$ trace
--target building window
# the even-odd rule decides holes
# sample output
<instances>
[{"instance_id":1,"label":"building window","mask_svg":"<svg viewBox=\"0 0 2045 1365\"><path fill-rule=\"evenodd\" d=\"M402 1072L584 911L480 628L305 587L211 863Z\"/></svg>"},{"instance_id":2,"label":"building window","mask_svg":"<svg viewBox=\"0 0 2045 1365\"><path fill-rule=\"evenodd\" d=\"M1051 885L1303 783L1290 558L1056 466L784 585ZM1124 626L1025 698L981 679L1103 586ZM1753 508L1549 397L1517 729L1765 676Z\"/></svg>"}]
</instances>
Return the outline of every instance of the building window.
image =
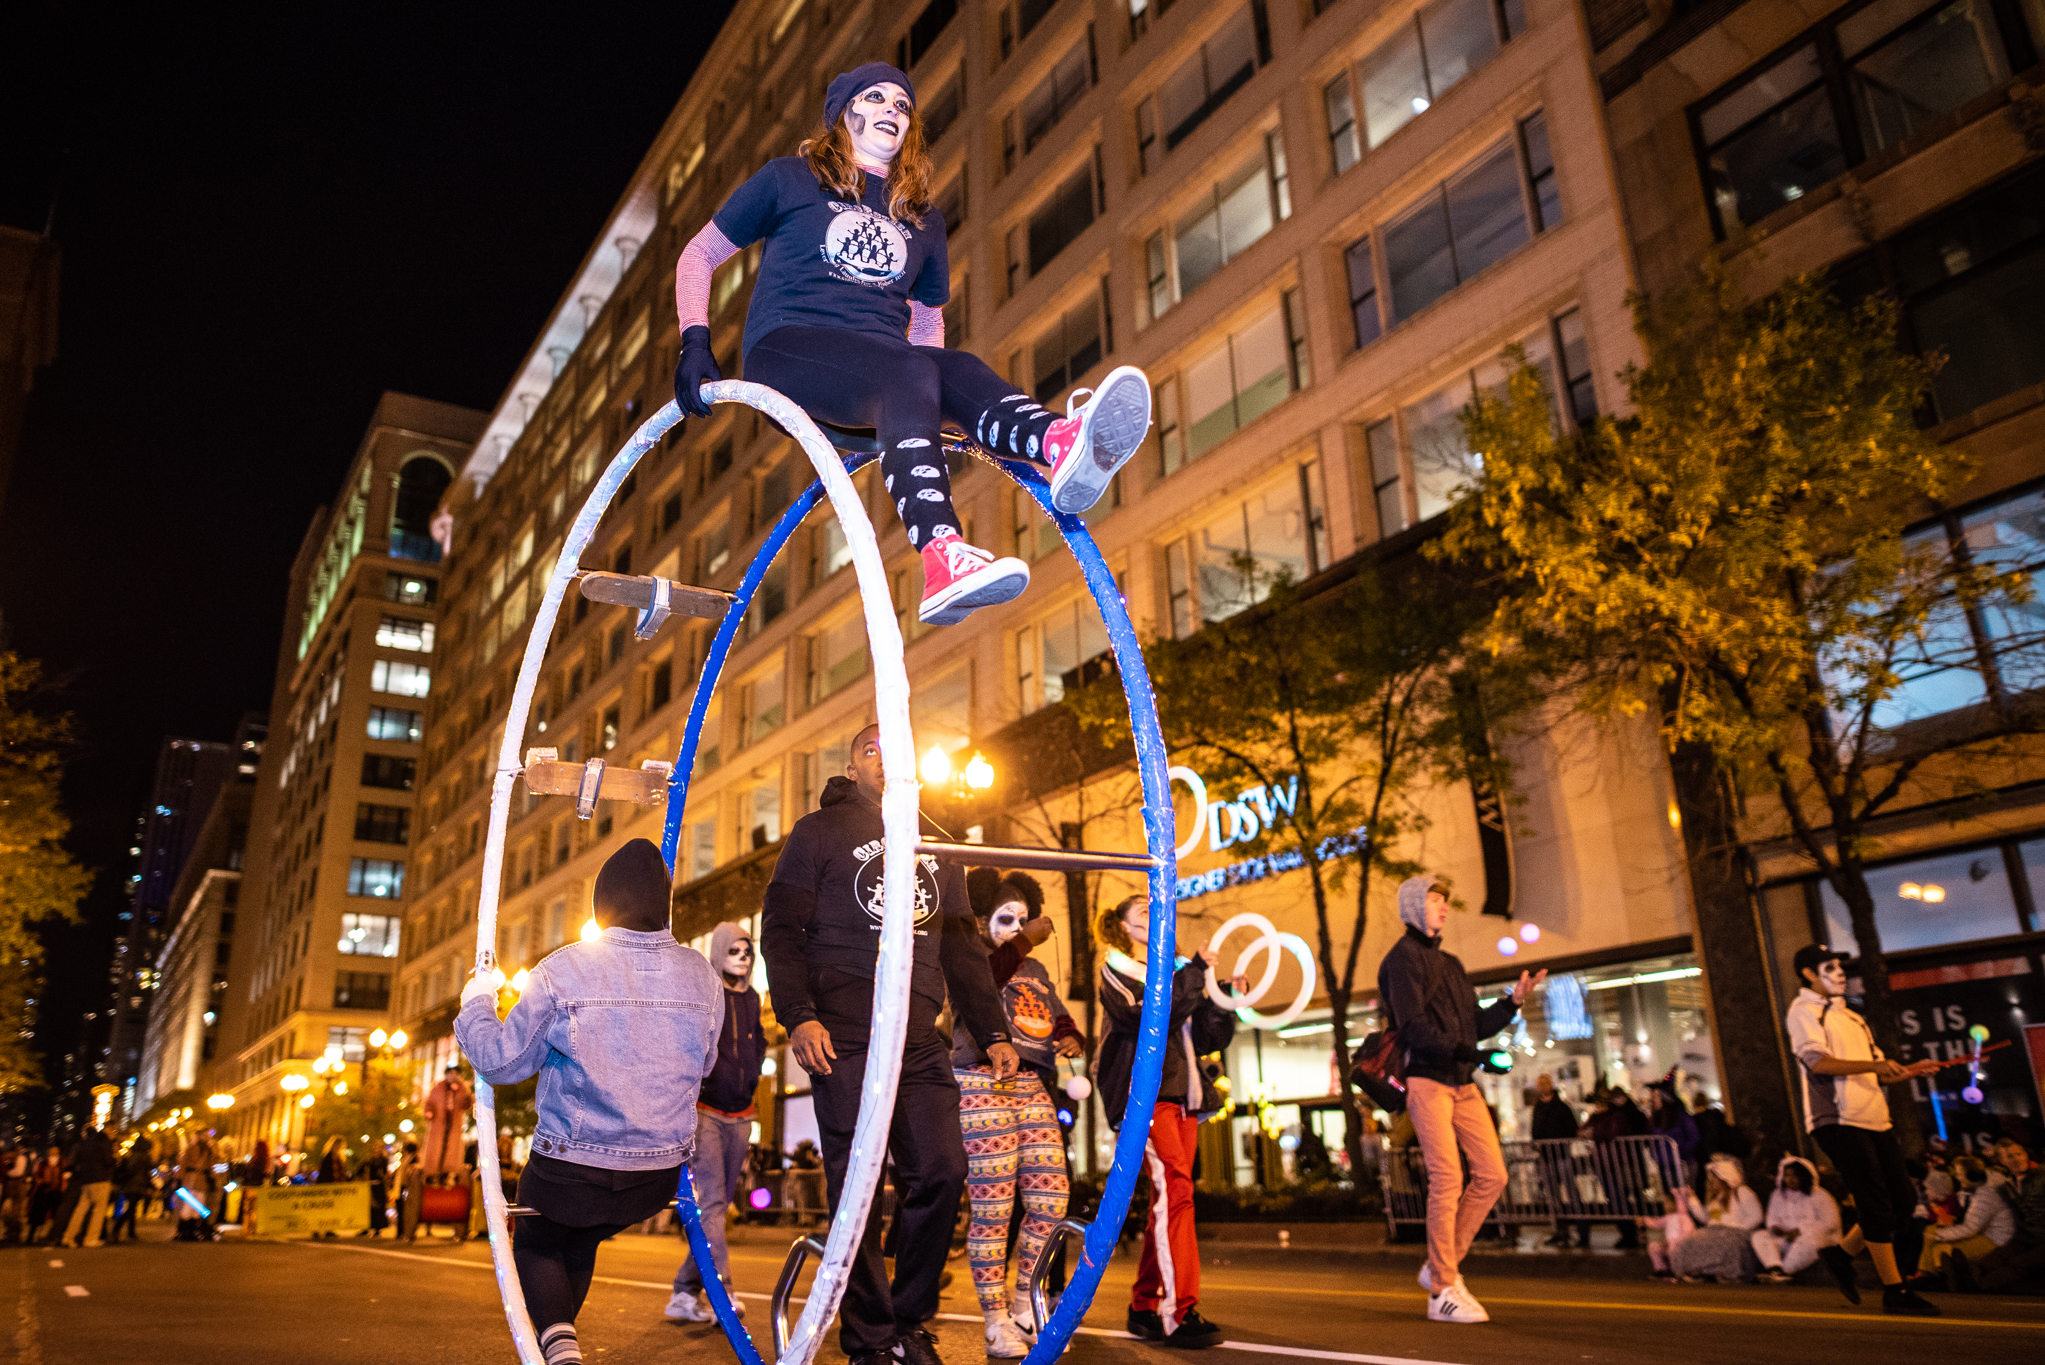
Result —
<instances>
[{"instance_id":1,"label":"building window","mask_svg":"<svg viewBox=\"0 0 2045 1365\"><path fill-rule=\"evenodd\" d=\"M1369 150L1382 146L1388 138L1443 97L1447 91L1494 56L1513 31L1495 0L1437 0L1361 61L1356 71L1362 98L1365 139Z\"/></svg>"},{"instance_id":2,"label":"building window","mask_svg":"<svg viewBox=\"0 0 2045 1365\"><path fill-rule=\"evenodd\" d=\"M1033 277L1089 227L1102 206L1096 202L1097 168L1090 162L1075 170L1058 187L1049 200L1030 217L1027 226L1027 275ZM1017 244L1013 232L1010 237L1010 279L1015 280L1016 264L1013 254Z\"/></svg>"},{"instance_id":3,"label":"building window","mask_svg":"<svg viewBox=\"0 0 2045 1365\"><path fill-rule=\"evenodd\" d=\"M410 808L361 803L357 805L354 838L361 841L403 844L409 841Z\"/></svg>"},{"instance_id":4,"label":"building window","mask_svg":"<svg viewBox=\"0 0 2045 1365\"><path fill-rule=\"evenodd\" d=\"M808 642L809 659L807 703L813 706L866 674L867 650L863 616L853 612L811 636Z\"/></svg>"},{"instance_id":5,"label":"building window","mask_svg":"<svg viewBox=\"0 0 2045 1365\"><path fill-rule=\"evenodd\" d=\"M948 236L955 233L965 223L967 215L967 182L965 174L961 171L937 196L935 206L944 223Z\"/></svg>"},{"instance_id":6,"label":"building window","mask_svg":"<svg viewBox=\"0 0 2045 1365\"><path fill-rule=\"evenodd\" d=\"M1294 392L1310 387L1312 381L1311 362L1308 345L1303 299L1300 289L1288 289L1281 294L1281 304L1285 319L1291 387Z\"/></svg>"},{"instance_id":7,"label":"building window","mask_svg":"<svg viewBox=\"0 0 2045 1365\"><path fill-rule=\"evenodd\" d=\"M1522 185L1520 159L1510 141L1500 141L1469 166L1434 189L1380 231L1380 247L1384 256L1390 295L1388 325L1403 321L1532 239L1528 195ZM1369 256L1356 251L1361 242L1352 246L1351 288L1359 338L1370 334L1362 313L1366 301L1379 303L1374 291L1357 296L1359 266L1368 266Z\"/></svg>"},{"instance_id":8,"label":"building window","mask_svg":"<svg viewBox=\"0 0 2045 1365\"><path fill-rule=\"evenodd\" d=\"M926 753L933 744L949 754L965 747L971 739L971 672L969 666L960 666L913 693L910 704L912 729L921 752Z\"/></svg>"},{"instance_id":9,"label":"building window","mask_svg":"<svg viewBox=\"0 0 2045 1365\"><path fill-rule=\"evenodd\" d=\"M1538 233L1559 226L1563 221L1563 213L1554 161L1548 135L1544 111L1538 111L1518 124L1523 162L1522 169L1534 207L1534 231Z\"/></svg>"},{"instance_id":10,"label":"building window","mask_svg":"<svg viewBox=\"0 0 2045 1365\"><path fill-rule=\"evenodd\" d=\"M662 504L660 511L660 530L662 534L668 531L680 520L682 509L682 497L678 492L668 497Z\"/></svg>"},{"instance_id":11,"label":"building window","mask_svg":"<svg viewBox=\"0 0 2045 1365\"><path fill-rule=\"evenodd\" d=\"M1555 319L1556 348L1561 360L1561 374L1571 420L1579 427L1586 426L1596 418L1598 412L1587 337L1579 309L1570 309Z\"/></svg>"},{"instance_id":12,"label":"building window","mask_svg":"<svg viewBox=\"0 0 2045 1365\"><path fill-rule=\"evenodd\" d=\"M1866 876L1875 905L1877 927L1884 953L1943 946L1968 940L2003 937L2025 932L2002 848L1990 847L1895 863L1867 870ZM1855 941L1849 910L1827 882L1818 879L1818 897L1830 944L1851 946ZM2035 872L2039 843L2024 845L2026 870Z\"/></svg>"},{"instance_id":13,"label":"building window","mask_svg":"<svg viewBox=\"0 0 2045 1365\"><path fill-rule=\"evenodd\" d=\"M386 616L381 618L376 633L376 644L380 647L415 652L432 652L434 640L434 623L426 621Z\"/></svg>"},{"instance_id":14,"label":"building window","mask_svg":"<svg viewBox=\"0 0 2045 1365\"><path fill-rule=\"evenodd\" d=\"M897 44L897 64L902 71L908 71L926 55L956 15L958 7L957 0L930 0Z\"/></svg>"},{"instance_id":15,"label":"building window","mask_svg":"<svg viewBox=\"0 0 2045 1365\"><path fill-rule=\"evenodd\" d=\"M1179 216L1170 232L1153 233L1146 244L1146 266L1152 318L1161 316L1168 308L1219 272L1228 263L1269 232L1276 223L1289 215L1289 190L1285 186L1282 141L1275 134L1266 138L1264 147L1232 173L1205 191L1196 203Z\"/></svg>"},{"instance_id":16,"label":"building window","mask_svg":"<svg viewBox=\"0 0 2045 1365\"><path fill-rule=\"evenodd\" d=\"M409 742L419 742L423 732L423 715L417 711L391 707L372 706L368 714L367 735L369 739Z\"/></svg>"},{"instance_id":17,"label":"building window","mask_svg":"<svg viewBox=\"0 0 2045 1365\"><path fill-rule=\"evenodd\" d=\"M1380 538L1387 537L1404 530L1408 523L1403 494L1400 457L1394 422L1389 418L1369 425L1364 434L1370 467L1372 487Z\"/></svg>"},{"instance_id":18,"label":"building window","mask_svg":"<svg viewBox=\"0 0 2045 1365\"><path fill-rule=\"evenodd\" d=\"M621 707L615 703L603 709L599 730L598 747L601 752L607 753L615 749L620 736Z\"/></svg>"},{"instance_id":19,"label":"building window","mask_svg":"<svg viewBox=\"0 0 2045 1365\"><path fill-rule=\"evenodd\" d=\"M688 834L688 876L693 880L710 874L716 867L716 820L704 819L690 823Z\"/></svg>"},{"instance_id":20,"label":"building window","mask_svg":"<svg viewBox=\"0 0 2045 1365\"><path fill-rule=\"evenodd\" d=\"M1159 451L1159 469L1161 474L1170 475L1186 463L1185 439L1179 381L1174 377L1164 377L1155 388L1155 421Z\"/></svg>"},{"instance_id":21,"label":"building window","mask_svg":"<svg viewBox=\"0 0 2045 1365\"><path fill-rule=\"evenodd\" d=\"M1873 252L1832 273L1842 297L1854 298L1884 287L1901 299L1904 345L1926 355L1943 353L1945 361L1932 382L1931 409L1936 421L1952 420L2013 391L2045 380L2045 331L2037 323L2045 304L2045 215L2036 207L2045 200L2045 171L2034 168L1998 184L1878 245Z\"/></svg>"},{"instance_id":22,"label":"building window","mask_svg":"<svg viewBox=\"0 0 2045 1365\"><path fill-rule=\"evenodd\" d=\"M1276 304L1184 368L1183 394L1187 407L1188 461L1198 458L1230 435L1278 405L1292 393L1293 377L1284 308Z\"/></svg>"},{"instance_id":23,"label":"building window","mask_svg":"<svg viewBox=\"0 0 2045 1365\"><path fill-rule=\"evenodd\" d=\"M432 534L432 521L446 490L452 482L452 472L439 459L426 455L418 455L406 461L400 469L393 501L388 551L390 557L438 564L443 550Z\"/></svg>"},{"instance_id":24,"label":"building window","mask_svg":"<svg viewBox=\"0 0 2045 1365\"><path fill-rule=\"evenodd\" d=\"M385 600L411 606L431 606L437 598L437 580L431 577L397 573L386 574L384 593Z\"/></svg>"},{"instance_id":25,"label":"building window","mask_svg":"<svg viewBox=\"0 0 2045 1365\"><path fill-rule=\"evenodd\" d=\"M377 660L372 663L372 691L400 696L422 698L430 694L430 669L424 665L395 661Z\"/></svg>"},{"instance_id":26,"label":"building window","mask_svg":"<svg viewBox=\"0 0 2045 1365\"><path fill-rule=\"evenodd\" d=\"M1025 696L1025 706L1032 710L1038 705L1060 702L1071 691L1108 676L1113 664L1107 633L1091 600L1082 598L1057 611L1024 634L1027 646L1035 646L1040 684L1037 697Z\"/></svg>"},{"instance_id":27,"label":"building window","mask_svg":"<svg viewBox=\"0 0 2045 1365\"><path fill-rule=\"evenodd\" d=\"M760 741L780 728L786 719L784 670L778 666L770 672L759 676L748 682L744 689L744 708L745 744L750 745Z\"/></svg>"},{"instance_id":28,"label":"building window","mask_svg":"<svg viewBox=\"0 0 2045 1365\"><path fill-rule=\"evenodd\" d=\"M1101 361L1103 355L1100 298L1091 294L1083 303L1068 311L1032 341L1031 351L1035 380L1033 392L1037 402L1047 402L1072 385Z\"/></svg>"},{"instance_id":29,"label":"building window","mask_svg":"<svg viewBox=\"0 0 2045 1365\"><path fill-rule=\"evenodd\" d=\"M785 613L789 602L788 583L788 567L785 560L777 560L763 574L747 612L746 623L747 638L753 638Z\"/></svg>"},{"instance_id":30,"label":"building window","mask_svg":"<svg viewBox=\"0 0 2045 1365\"><path fill-rule=\"evenodd\" d=\"M1811 41L1703 104L1694 115L1715 226L1722 238L1737 224L1752 224L2003 82L2036 60L2034 44L2013 4L2000 17L1994 0L1931 0L1927 3L1892 2L1867 5L1814 28Z\"/></svg>"},{"instance_id":31,"label":"building window","mask_svg":"<svg viewBox=\"0 0 2045 1365\"><path fill-rule=\"evenodd\" d=\"M405 863L400 860L355 858L350 861L347 889L348 896L396 899L402 896Z\"/></svg>"},{"instance_id":32,"label":"building window","mask_svg":"<svg viewBox=\"0 0 2045 1365\"><path fill-rule=\"evenodd\" d=\"M1251 11L1261 6L1252 3L1239 11L1162 83L1156 95L1140 103L1138 110L1140 167L1145 173L1154 168L1154 158L1148 155L1161 131L1164 151L1174 149L1249 80L1256 70L1258 53L1257 26Z\"/></svg>"},{"instance_id":33,"label":"building window","mask_svg":"<svg viewBox=\"0 0 2045 1365\"><path fill-rule=\"evenodd\" d=\"M779 776L739 792L736 804L739 824L739 846L742 853L756 851L778 841L781 836L781 793Z\"/></svg>"},{"instance_id":34,"label":"building window","mask_svg":"<svg viewBox=\"0 0 2045 1365\"><path fill-rule=\"evenodd\" d=\"M1056 551L1062 543L1062 537L1058 527L1041 508L1028 491L1018 488L1013 491L1014 504L1014 552L1017 558L1033 563Z\"/></svg>"},{"instance_id":35,"label":"building window","mask_svg":"<svg viewBox=\"0 0 2045 1365\"><path fill-rule=\"evenodd\" d=\"M1166 576L1169 614L1173 638L1182 639L1189 637L1196 629L1188 553L1184 541L1175 541L1166 546Z\"/></svg>"},{"instance_id":36,"label":"building window","mask_svg":"<svg viewBox=\"0 0 2045 1365\"><path fill-rule=\"evenodd\" d=\"M669 704L672 696L672 680L673 666L671 660L663 659L654 666L650 677L647 709L649 713L657 712Z\"/></svg>"},{"instance_id":37,"label":"building window","mask_svg":"<svg viewBox=\"0 0 2045 1365\"><path fill-rule=\"evenodd\" d=\"M1318 504L1318 470L1306 478L1295 472L1248 498L1231 504L1192 533L1182 551L1176 575L1168 549L1168 589L1174 597L1174 631L1180 634L1182 618L1189 634L1193 604L1189 601L1183 614L1178 608L1178 595L1197 581L1199 620L1206 622L1221 621L1265 599L1280 575L1297 582L1311 574L1315 559L1315 522L1325 520ZM1184 573L1189 563L1194 573Z\"/></svg>"},{"instance_id":38,"label":"building window","mask_svg":"<svg viewBox=\"0 0 2045 1365\"><path fill-rule=\"evenodd\" d=\"M934 147L956 121L963 110L964 92L964 74L961 68L921 107L925 125L924 131L927 145Z\"/></svg>"},{"instance_id":39,"label":"building window","mask_svg":"<svg viewBox=\"0 0 2045 1365\"><path fill-rule=\"evenodd\" d=\"M1054 127L1089 91L1093 82L1092 28L1089 24L1085 37L1071 46L1057 61L1050 72L1023 99L1019 107L1021 130L1021 153L1026 155L1044 141ZM1004 174L1014 168L1011 145L1004 150L1009 153L1004 168Z\"/></svg>"},{"instance_id":40,"label":"building window","mask_svg":"<svg viewBox=\"0 0 2045 1365\"><path fill-rule=\"evenodd\" d=\"M383 915L346 913L342 917L342 928L336 951L342 954L388 958L396 958L400 946L401 918L393 915Z\"/></svg>"},{"instance_id":41,"label":"building window","mask_svg":"<svg viewBox=\"0 0 2045 1365\"><path fill-rule=\"evenodd\" d=\"M628 633L626 626L620 625L612 629L607 640L605 663L606 668L614 665L623 657Z\"/></svg>"},{"instance_id":42,"label":"building window","mask_svg":"<svg viewBox=\"0 0 2045 1365\"><path fill-rule=\"evenodd\" d=\"M390 975L383 973L364 973L342 972L336 974L334 992L334 1009L379 1010L388 1009Z\"/></svg>"},{"instance_id":43,"label":"building window","mask_svg":"<svg viewBox=\"0 0 2045 1365\"><path fill-rule=\"evenodd\" d=\"M364 786L410 791L414 785L417 763L415 758L376 754L364 754L362 762L360 783Z\"/></svg>"},{"instance_id":44,"label":"building window","mask_svg":"<svg viewBox=\"0 0 2045 1365\"><path fill-rule=\"evenodd\" d=\"M1354 102L1347 73L1328 83L1323 92L1323 103L1328 122L1331 153L1335 173L1339 175L1361 158L1360 135L1354 112Z\"/></svg>"}]
</instances>

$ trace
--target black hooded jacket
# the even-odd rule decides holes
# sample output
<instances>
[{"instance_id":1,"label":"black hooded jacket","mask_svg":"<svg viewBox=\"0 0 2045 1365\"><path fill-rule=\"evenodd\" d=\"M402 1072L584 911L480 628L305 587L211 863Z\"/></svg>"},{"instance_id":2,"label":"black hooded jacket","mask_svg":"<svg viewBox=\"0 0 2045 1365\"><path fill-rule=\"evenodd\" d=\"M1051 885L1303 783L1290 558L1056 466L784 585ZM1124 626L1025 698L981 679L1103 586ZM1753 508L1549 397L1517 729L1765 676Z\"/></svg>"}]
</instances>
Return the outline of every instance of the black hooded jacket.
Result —
<instances>
[{"instance_id":1,"label":"black hooded jacket","mask_svg":"<svg viewBox=\"0 0 2045 1365\"><path fill-rule=\"evenodd\" d=\"M787 835L765 898L761 944L777 1021L790 1030L811 1019L825 1024L837 1051L863 1048L869 1036L881 925L884 834L881 812L849 778L834 777L826 784L818 810L797 821ZM968 899L963 869L919 859L909 1038L911 1045L934 1036L950 1050L935 1026L949 991L956 1016L981 1046L1008 1041L1006 1019Z\"/></svg>"},{"instance_id":2,"label":"black hooded jacket","mask_svg":"<svg viewBox=\"0 0 2045 1365\"><path fill-rule=\"evenodd\" d=\"M1406 1073L1453 1087L1472 1083L1478 1060L1477 1042L1506 1028L1518 1011L1508 991L1481 1011L1476 1004L1476 994L1458 958L1440 949L1439 939L1409 925L1382 962L1378 978L1380 1002L1388 1025L1397 1028L1399 1044L1407 1054Z\"/></svg>"}]
</instances>

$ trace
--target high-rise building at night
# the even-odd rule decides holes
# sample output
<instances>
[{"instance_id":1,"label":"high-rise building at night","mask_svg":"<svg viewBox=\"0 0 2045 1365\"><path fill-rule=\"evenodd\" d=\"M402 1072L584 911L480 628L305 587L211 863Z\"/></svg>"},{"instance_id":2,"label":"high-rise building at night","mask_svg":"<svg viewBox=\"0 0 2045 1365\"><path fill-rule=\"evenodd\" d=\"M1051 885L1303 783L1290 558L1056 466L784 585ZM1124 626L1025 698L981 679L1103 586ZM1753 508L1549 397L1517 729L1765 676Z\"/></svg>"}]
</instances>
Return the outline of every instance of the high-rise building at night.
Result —
<instances>
[{"instance_id":1,"label":"high-rise building at night","mask_svg":"<svg viewBox=\"0 0 2045 1365\"><path fill-rule=\"evenodd\" d=\"M202 1060L208 1036L214 1041L208 1083L236 1098L218 1126L242 1149L259 1137L285 1151L302 1133L300 1110L279 1079L335 1048L360 1062L368 1033L385 1023L400 945L417 768L440 657L436 640L442 571L432 515L452 477L468 458L485 416L471 410L396 393L384 394L330 504L314 516L292 567L266 744L251 801L247 849L229 933L227 884L191 888L201 917L184 968L186 1010L211 994L217 1017L196 1034ZM186 1018L177 1055L167 1040L161 1074L181 1073L195 1036ZM228 965L226 990L211 991L212 974L223 957Z\"/></svg>"},{"instance_id":2,"label":"high-rise building at night","mask_svg":"<svg viewBox=\"0 0 2045 1365\"><path fill-rule=\"evenodd\" d=\"M240 760L233 744L170 737L161 744L148 804L137 817L129 911L124 912L109 969L112 990L111 1027L96 1079L123 1087L124 1114L135 1112L132 1103L156 981L156 957L167 931L173 892L220 791L235 777Z\"/></svg>"},{"instance_id":3,"label":"high-rise building at night","mask_svg":"<svg viewBox=\"0 0 2045 1365\"><path fill-rule=\"evenodd\" d=\"M1157 395L1153 433L1089 519L1141 633L1183 637L1254 603L1234 556L1324 582L1417 544L1473 463L1455 415L1518 343L1552 383L1559 421L1576 425L1623 402L1617 372L1638 355L1625 296L1637 284L1581 13L1563 0L1292 4L1255 0L865 3L744 0L729 18L517 371L445 503L453 527L394 1016L410 1033L422 1081L455 1056L451 1020L470 963L491 775L526 630L568 524L612 453L668 397L678 345L672 274L679 251L739 184L816 128L828 78L869 59L893 60L914 76L952 268L945 345L968 348L1054 409L1117 363L1141 366ZM1652 733L1611 737L1564 726L1522 755L1528 829L1513 839L1512 885L1485 886L1476 801L1465 787L1423 795L1434 828L1414 854L1543 932L1538 949L1508 963L1494 946L1504 922L1460 915L1449 939L1483 982L1543 964L1571 971L1588 1024L1552 1053L1575 1095L1610 1075L1639 1079L1681 1064L1719 1094L1681 855ZM762 583L709 711L677 849L676 929L685 940L752 914L787 827L811 809L873 709L865 634L844 540L827 510L816 512ZM1047 723L1067 688L1102 672L1106 635L1056 532L1001 474L974 462L953 479L968 540L1032 562L1028 594L947 628L916 624L921 568L870 468L855 479L876 526L905 634L917 747L964 759ZM794 443L748 410L725 405L650 452L614 502L583 565L734 589L768 527L813 475ZM569 597L522 745L625 765L674 756L711 626L679 620L648 644L634 641L628 612ZM497 953L511 972L578 934L601 861L629 837L660 838L662 809L603 805L591 821L519 787L511 815ZM1242 1033L1226 1059L1238 1098L1264 1097L1339 1151L1342 1116L1328 1092L1327 1011L1319 1000L1285 1035ZM1048 844L1089 819L1072 790L1023 801L1031 774L1009 772L981 822L989 837ZM1251 908L1308 935L1311 912L1293 874L1186 901L1189 935ZM1215 1127L1207 1178L1225 1184L1266 1178L1281 1155L1248 1115ZM759 249L722 266L709 296L715 350L733 378ZM814 1129L800 1071L782 1067L762 1128L783 1149ZM1092 978L1069 979L1087 907L1072 905L1045 955L1080 1010ZM1128 806L1080 831L1089 847L1135 846L1141 837ZM1181 870L1205 872L1233 859L1197 836ZM1376 911L1363 957L1374 965L1399 926ZM1079 888L1095 900L1129 889L1108 876Z\"/></svg>"},{"instance_id":4,"label":"high-rise building at night","mask_svg":"<svg viewBox=\"0 0 2045 1365\"><path fill-rule=\"evenodd\" d=\"M1910 352L1944 356L1920 418L1934 439L1962 447L1975 463L1970 478L1905 530L1910 542L2034 577L2045 564L2045 289L2045 109L2036 72L2045 52L2045 8L2031 0L1877 0L1873 3L1647 5L1636 0L1585 0L1596 78L1642 289L1665 294L1700 260L1716 257L1756 296L1798 272L1819 271L1846 302L1886 289L1900 304L1900 341ZM2018 1045L1989 1057L1980 1103L1967 1102L1949 1071L1941 1101L1913 1082L1923 1130L1970 1149L2001 1130L2045 1138L2038 1079L2020 1041L2045 1018L2045 811L2036 752L1986 749L1962 761L1925 764L1861 848L1907 1055L1952 1057L1967 1049L1970 1028ZM1700 926L1725 1055L1737 1059L1734 1101L1787 1126L1796 1100L1774 1027L1799 985L1790 957L1805 943L1856 944L1846 902L1785 836L1779 806L1760 800L1750 806L1760 906L1735 903ZM1896 732L1898 754L1926 727L1996 727L2035 702L2037 605L1969 609L1955 627L1979 666L1911 670L1889 707L1910 722Z\"/></svg>"}]
</instances>

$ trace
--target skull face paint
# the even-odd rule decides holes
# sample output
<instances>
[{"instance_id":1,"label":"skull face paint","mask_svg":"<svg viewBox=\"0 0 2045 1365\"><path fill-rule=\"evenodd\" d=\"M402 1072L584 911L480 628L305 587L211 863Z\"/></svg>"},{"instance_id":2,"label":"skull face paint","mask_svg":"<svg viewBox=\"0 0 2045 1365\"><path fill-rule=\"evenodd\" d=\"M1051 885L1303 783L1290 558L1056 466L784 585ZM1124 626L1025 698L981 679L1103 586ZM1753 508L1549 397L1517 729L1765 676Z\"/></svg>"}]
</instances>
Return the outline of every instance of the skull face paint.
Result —
<instances>
[{"instance_id":1,"label":"skull face paint","mask_svg":"<svg viewBox=\"0 0 2045 1365\"><path fill-rule=\"evenodd\" d=\"M914 105L906 91L891 82L882 82L858 94L846 107L843 122L852 142L856 159L866 168L882 173L887 172L900 148L914 114Z\"/></svg>"},{"instance_id":2,"label":"skull face paint","mask_svg":"<svg viewBox=\"0 0 2045 1365\"><path fill-rule=\"evenodd\" d=\"M727 950L721 967L726 978L741 981L751 976L754 960L754 946L749 938L738 938Z\"/></svg>"},{"instance_id":3,"label":"skull face paint","mask_svg":"<svg viewBox=\"0 0 2045 1365\"><path fill-rule=\"evenodd\" d=\"M989 919L989 935L996 946L1002 945L1017 935L1030 917L1026 906L1018 901L1005 901L994 908Z\"/></svg>"}]
</instances>

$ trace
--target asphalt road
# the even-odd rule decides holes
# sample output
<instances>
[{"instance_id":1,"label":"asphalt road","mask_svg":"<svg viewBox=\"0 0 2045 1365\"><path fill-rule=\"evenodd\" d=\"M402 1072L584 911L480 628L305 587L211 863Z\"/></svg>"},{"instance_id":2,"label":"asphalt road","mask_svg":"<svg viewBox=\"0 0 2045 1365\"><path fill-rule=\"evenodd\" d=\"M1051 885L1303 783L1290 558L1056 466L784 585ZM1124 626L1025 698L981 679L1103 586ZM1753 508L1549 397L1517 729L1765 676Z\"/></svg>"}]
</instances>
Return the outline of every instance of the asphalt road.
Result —
<instances>
[{"instance_id":1,"label":"asphalt road","mask_svg":"<svg viewBox=\"0 0 2045 1365\"><path fill-rule=\"evenodd\" d=\"M1211 1247L1203 1272L1202 1311L1226 1329L1228 1343L1210 1353L1205 1365L1284 1365L1288 1361L1383 1365L1535 1365L1540 1362L1791 1362L1814 1365L1960 1360L1972 1365L2045 1359L2045 1299L1948 1298L1940 1321L1892 1319L1816 1287L1664 1286L1556 1265L1512 1266L1493 1256L1465 1268L1470 1285L1494 1316L1487 1326L1429 1324L1413 1276L1418 1256ZM154 1224L142 1243L88 1250L7 1247L0 1255L11 1304L0 1305L0 1339L22 1365L142 1365L266 1361L346 1365L425 1361L505 1363L514 1360L483 1244L440 1240L403 1247L363 1239L176 1244ZM717 1328L669 1325L660 1315L679 1252L679 1239L625 1234L604 1247L579 1327L589 1360L687 1360L722 1365L732 1359ZM1120 1335L1134 1259L1118 1257L1067 1359L1077 1365L1159 1365L1160 1349ZM764 1342L768 1294L792 1233L759 1229L734 1246L734 1271L756 1340ZM936 1328L947 1365L985 1365L978 1315L961 1261ZM842 1365L833 1335L819 1362Z\"/></svg>"}]
</instances>

